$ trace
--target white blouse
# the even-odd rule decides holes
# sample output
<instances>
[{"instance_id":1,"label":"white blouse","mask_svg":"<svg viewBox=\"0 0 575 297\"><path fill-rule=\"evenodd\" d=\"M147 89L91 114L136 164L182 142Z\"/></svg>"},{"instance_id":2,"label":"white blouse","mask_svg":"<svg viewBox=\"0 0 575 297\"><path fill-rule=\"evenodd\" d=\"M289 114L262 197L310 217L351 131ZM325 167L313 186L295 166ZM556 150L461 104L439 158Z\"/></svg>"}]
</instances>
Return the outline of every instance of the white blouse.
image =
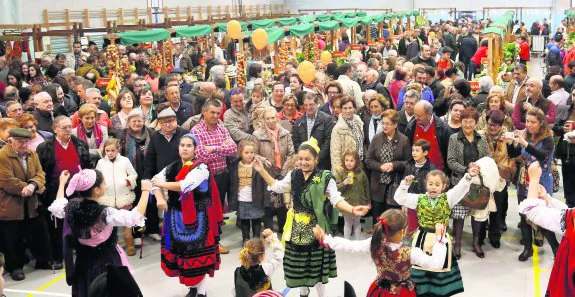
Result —
<instances>
[{"instance_id":1,"label":"white blouse","mask_svg":"<svg viewBox=\"0 0 575 297\"><path fill-rule=\"evenodd\" d=\"M291 171L281 180L275 180L274 185L268 186L267 190L280 194L287 193L291 191ZM326 193L330 202L334 207L341 201L345 199L342 197L340 192L337 189L337 185L334 179L330 179L327 186Z\"/></svg>"},{"instance_id":2,"label":"white blouse","mask_svg":"<svg viewBox=\"0 0 575 297\"><path fill-rule=\"evenodd\" d=\"M208 167L204 162L190 171L183 180L180 181L180 192L188 192L193 190L202 184L206 180L209 178L209 172ZM166 167L159 173L154 176L152 180L156 180L166 182ZM160 189L157 187L152 187L151 192L153 192Z\"/></svg>"},{"instance_id":3,"label":"white blouse","mask_svg":"<svg viewBox=\"0 0 575 297\"><path fill-rule=\"evenodd\" d=\"M416 209L417 207L419 194L408 193L409 185L402 181L395 194L394 199L398 204L411 209ZM471 184L471 180L467 180L468 174L467 172L464 177L458 183L458 184L448 191L446 194L449 206L451 208L462 200L464 196L469 190Z\"/></svg>"},{"instance_id":4,"label":"white blouse","mask_svg":"<svg viewBox=\"0 0 575 297\"><path fill-rule=\"evenodd\" d=\"M120 226L131 227L136 226L143 227L145 224L145 217L137 211L136 207L130 211L121 209L117 209L110 207L106 207L104 211L106 211L106 224L113 227ZM56 218L63 219L65 216L65 208L68 203L67 198L59 197L52 203L48 209Z\"/></svg>"},{"instance_id":5,"label":"white blouse","mask_svg":"<svg viewBox=\"0 0 575 297\"><path fill-rule=\"evenodd\" d=\"M520 213L526 215L527 219L544 228L551 231L564 234L565 231L562 223L565 218L565 210L569 207L558 199L551 198L549 206L544 199L528 198L521 202L518 208Z\"/></svg>"},{"instance_id":6,"label":"white blouse","mask_svg":"<svg viewBox=\"0 0 575 297\"><path fill-rule=\"evenodd\" d=\"M431 256L428 255L419 248L411 248L410 258L411 264L430 269L439 269L443 267L447 251L447 248L445 244L447 241L444 235L443 239L437 236L437 240L433 247ZM371 241L371 237L367 239L359 241L353 241L339 237L332 237L329 235L325 235L323 243L329 246L332 250L354 253L370 253ZM392 250L397 250L403 245L400 243L388 243Z\"/></svg>"}]
</instances>

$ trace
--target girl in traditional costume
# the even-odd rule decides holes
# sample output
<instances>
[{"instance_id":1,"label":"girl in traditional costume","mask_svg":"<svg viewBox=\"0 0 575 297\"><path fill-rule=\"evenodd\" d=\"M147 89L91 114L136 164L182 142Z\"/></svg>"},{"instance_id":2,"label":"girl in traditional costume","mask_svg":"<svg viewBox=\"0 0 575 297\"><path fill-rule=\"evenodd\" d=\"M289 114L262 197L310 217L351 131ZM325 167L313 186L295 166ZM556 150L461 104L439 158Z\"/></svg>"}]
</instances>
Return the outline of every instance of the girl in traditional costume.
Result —
<instances>
[{"instance_id":1,"label":"girl in traditional costume","mask_svg":"<svg viewBox=\"0 0 575 297\"><path fill-rule=\"evenodd\" d=\"M234 275L234 297L252 297L257 293L272 289L271 277L277 268L282 264L284 255L284 248L276 234L269 229L265 229L262 233L264 240L257 238L253 238L245 242L239 256L241 266L236 269ZM271 258L265 260L265 248L264 243L270 244L272 250L272 254Z\"/></svg>"},{"instance_id":2,"label":"girl in traditional costume","mask_svg":"<svg viewBox=\"0 0 575 297\"><path fill-rule=\"evenodd\" d=\"M448 224L452 207L458 203L469 190L473 177L479 175L479 167L473 163L470 163L468 171L456 186L444 193L449 184L448 178L443 171L433 170L428 173L426 179L426 194L412 194L407 192L414 178L410 176L405 177L396 191L394 198L397 203L403 206L416 211L420 228L412 237L412 247L418 247L429 254L437 236L435 226L438 222L444 225ZM451 239L447 235L447 245L448 249L443 266L439 269L430 269L414 265L411 271L411 276L415 286L417 297L451 296L464 291L461 275L457 262L452 252Z\"/></svg>"},{"instance_id":3,"label":"girl in traditional costume","mask_svg":"<svg viewBox=\"0 0 575 297\"><path fill-rule=\"evenodd\" d=\"M71 179L65 193L69 197L76 197L68 201L64 195L64 187L70 177L70 173L66 171L62 172L56 199L48 209L56 218L64 218L64 252L67 284L72 286L72 297L87 297L90 285L97 277L106 272L108 265L119 266L126 266L131 269L124 252L117 242L117 227L125 227L144 226L145 222L144 214L147 206L149 191L152 183L142 181L142 197L137 206L131 211L113 208L99 204L98 200L105 194L106 184L102 173L97 170L87 169L79 172ZM73 250L77 250L75 262Z\"/></svg>"},{"instance_id":4,"label":"girl in traditional costume","mask_svg":"<svg viewBox=\"0 0 575 297\"><path fill-rule=\"evenodd\" d=\"M441 234L434 243L431 256L427 255L419 248L411 248L402 244L403 239L406 234L407 216L403 211L396 209L391 209L386 211L378 218L371 238L360 241L351 241L345 238L328 236L319 226L314 228L314 234L321 243L336 251L370 253L378 273L377 279L370 285L367 297L382 297L392 296L403 297L415 297L415 286L410 276L410 271L412 264L431 269L440 269L443 265L447 251L444 225L438 223L435 227L436 234Z\"/></svg>"},{"instance_id":5,"label":"girl in traditional costume","mask_svg":"<svg viewBox=\"0 0 575 297\"><path fill-rule=\"evenodd\" d=\"M542 174L542 170L539 162L533 162L528 169L529 182L528 189L527 198L519 204L519 212L527 217L527 219L539 226L556 233L562 233L564 236L559 246L549 280L547 291L545 296L552 297L575 296L575 262L572 255L575 250L575 210L567 208L567 205L560 201L551 197L547 192L545 187L540 185L540 181Z\"/></svg>"},{"instance_id":6,"label":"girl in traditional costume","mask_svg":"<svg viewBox=\"0 0 575 297\"><path fill-rule=\"evenodd\" d=\"M308 141L301 144L298 153L298 169L294 170L282 180L276 180L265 171L260 160L256 158L253 166L262 176L269 186L269 190L278 193L284 193L291 190L293 206L288 212L287 218L282 239L285 243L284 270L287 287L300 289L300 296L309 296L309 288L315 286L320 297L326 296L324 284L328 283L329 279L337 276L335 254L333 250L320 245L313 235L313 227L318 224L325 230L331 230L331 225L337 223L337 215L336 208L348 214L356 216L363 216L368 212L369 207L360 205L353 207L346 202L337 189L337 185L330 171L317 169L319 149L316 139L312 138Z\"/></svg>"},{"instance_id":7,"label":"girl in traditional costume","mask_svg":"<svg viewBox=\"0 0 575 297\"><path fill-rule=\"evenodd\" d=\"M195 158L195 152L198 142L192 134L186 134L180 139L179 150L180 160L169 165L153 178L152 182L154 186L153 191L158 201L158 207L165 209L161 248L161 266L167 276L172 277L178 277L181 283L191 288L186 297L206 296L206 274L213 278L215 270L219 270L220 260L219 248L220 230L223 221L222 210L217 187L207 164ZM163 190L167 190L167 202L165 198Z\"/></svg>"}]
</instances>

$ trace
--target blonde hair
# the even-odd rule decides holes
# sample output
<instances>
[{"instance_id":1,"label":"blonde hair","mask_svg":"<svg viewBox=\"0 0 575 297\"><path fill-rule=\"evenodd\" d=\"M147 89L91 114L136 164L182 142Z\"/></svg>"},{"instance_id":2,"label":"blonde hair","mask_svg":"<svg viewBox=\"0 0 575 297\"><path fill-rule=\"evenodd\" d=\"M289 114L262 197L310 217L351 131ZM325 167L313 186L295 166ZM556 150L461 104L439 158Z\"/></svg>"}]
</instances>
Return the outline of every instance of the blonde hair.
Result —
<instances>
[{"instance_id":1,"label":"blonde hair","mask_svg":"<svg viewBox=\"0 0 575 297\"><path fill-rule=\"evenodd\" d=\"M111 145L114 145L118 150L120 147L120 143L119 139L111 137L104 142L102 148L105 148Z\"/></svg>"},{"instance_id":2,"label":"blonde hair","mask_svg":"<svg viewBox=\"0 0 575 297\"><path fill-rule=\"evenodd\" d=\"M85 104L81 106L78 111L79 118L80 120L86 115L90 113L94 113L94 116L97 116L98 109L92 104Z\"/></svg>"},{"instance_id":3,"label":"blonde hair","mask_svg":"<svg viewBox=\"0 0 575 297\"><path fill-rule=\"evenodd\" d=\"M238 150L237 148L238 156L241 160L241 155L243 151L246 147L250 147L250 146L255 149L256 147L256 143L250 140L241 140L238 145Z\"/></svg>"},{"instance_id":4,"label":"blonde hair","mask_svg":"<svg viewBox=\"0 0 575 297\"><path fill-rule=\"evenodd\" d=\"M248 268L260 264L260 256L265 254L265 247L263 241L259 238L252 238L244 243L243 247L239 254L239 259L242 266L247 269Z\"/></svg>"}]
</instances>

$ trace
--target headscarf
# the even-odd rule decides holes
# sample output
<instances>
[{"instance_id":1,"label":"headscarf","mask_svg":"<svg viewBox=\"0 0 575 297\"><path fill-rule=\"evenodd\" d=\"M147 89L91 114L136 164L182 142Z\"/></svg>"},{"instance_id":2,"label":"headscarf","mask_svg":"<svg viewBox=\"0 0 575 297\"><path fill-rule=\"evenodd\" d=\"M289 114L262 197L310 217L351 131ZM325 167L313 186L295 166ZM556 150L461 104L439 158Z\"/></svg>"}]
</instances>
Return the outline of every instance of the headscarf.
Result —
<instances>
[{"instance_id":1,"label":"headscarf","mask_svg":"<svg viewBox=\"0 0 575 297\"><path fill-rule=\"evenodd\" d=\"M70 180L66 189L66 196L70 196L76 192L86 191L95 185L97 175L95 170L91 169L84 169L79 172L73 176Z\"/></svg>"}]
</instances>

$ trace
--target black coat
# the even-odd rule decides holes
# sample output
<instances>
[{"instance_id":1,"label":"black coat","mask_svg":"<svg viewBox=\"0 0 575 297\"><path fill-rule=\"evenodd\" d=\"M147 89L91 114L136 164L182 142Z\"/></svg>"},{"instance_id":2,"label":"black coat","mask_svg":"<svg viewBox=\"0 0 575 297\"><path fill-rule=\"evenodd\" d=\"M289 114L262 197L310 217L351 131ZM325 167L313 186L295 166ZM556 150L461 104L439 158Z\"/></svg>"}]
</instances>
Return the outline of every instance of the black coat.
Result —
<instances>
[{"instance_id":1,"label":"black coat","mask_svg":"<svg viewBox=\"0 0 575 297\"><path fill-rule=\"evenodd\" d=\"M314 124L314 125L311 131L311 136L317 140L320 148L319 159L319 168L324 169L329 169L331 165L330 156L330 146L331 134L334 124L332 117L318 110ZM294 148L298 149L301 144L302 143L308 140L307 131L307 115L305 114L295 122L292 133Z\"/></svg>"},{"instance_id":2,"label":"black coat","mask_svg":"<svg viewBox=\"0 0 575 297\"><path fill-rule=\"evenodd\" d=\"M436 128L436 135L440 150L441 153L444 160L445 168L447 168L447 152L449 141L450 133L450 129L448 125L442 120L438 117L434 115L434 120ZM416 128L416 121L412 119L408 124L405 131L405 134L408 138L412 146L414 141L414 136Z\"/></svg>"},{"instance_id":3,"label":"black coat","mask_svg":"<svg viewBox=\"0 0 575 297\"><path fill-rule=\"evenodd\" d=\"M403 110L398 111L398 128L397 126L398 131L405 135L408 124L412 121L414 121L414 117L412 117L411 121L408 121L405 112L405 110L401 109Z\"/></svg>"},{"instance_id":4,"label":"black coat","mask_svg":"<svg viewBox=\"0 0 575 297\"><path fill-rule=\"evenodd\" d=\"M40 111L39 112L36 108L32 114L38 123L36 126L37 130L46 131L52 133L54 133L53 128L53 119L58 115L56 111L53 111L52 114Z\"/></svg>"},{"instance_id":5,"label":"black coat","mask_svg":"<svg viewBox=\"0 0 575 297\"><path fill-rule=\"evenodd\" d=\"M179 141L183 135L187 134L189 132L178 126L169 142L168 142L164 135L158 131L151 134L144 162L145 164L143 179L150 179L170 164L179 159Z\"/></svg>"},{"instance_id":6,"label":"black coat","mask_svg":"<svg viewBox=\"0 0 575 297\"><path fill-rule=\"evenodd\" d=\"M52 177L56 165L55 162L55 141L55 137L51 137L53 138L47 139L37 147L36 151L43 169L46 175L46 190L40 198L43 204L48 207L56 197L59 183L59 179ZM93 168L90 158L89 148L86 142L72 135L71 140L75 147L80 161L80 165L82 169L89 169Z\"/></svg>"},{"instance_id":7,"label":"black coat","mask_svg":"<svg viewBox=\"0 0 575 297\"><path fill-rule=\"evenodd\" d=\"M412 158L408 161L406 161L405 169L403 177L411 175L415 176L414 180L407 191L410 193L422 194L426 192L426 175L432 170L436 168L428 159L426 162L419 170L417 174L415 174L416 171L415 162Z\"/></svg>"},{"instance_id":8,"label":"black coat","mask_svg":"<svg viewBox=\"0 0 575 297\"><path fill-rule=\"evenodd\" d=\"M469 34L461 39L460 49L459 56L459 60L465 63L469 63L470 60L473 56L477 50L478 46L477 41L473 35Z\"/></svg>"},{"instance_id":9,"label":"black coat","mask_svg":"<svg viewBox=\"0 0 575 297\"><path fill-rule=\"evenodd\" d=\"M185 101L180 100L180 106L178 110L176 111L177 121L178 125L181 125L194 115L194 111L192 105L189 103Z\"/></svg>"},{"instance_id":10,"label":"black coat","mask_svg":"<svg viewBox=\"0 0 575 297\"><path fill-rule=\"evenodd\" d=\"M252 168L252 202L256 207L263 208L266 200L269 202L269 192L265 190L267 185L260 174ZM239 163L239 159L235 159L229 166L230 184L229 209L231 211L237 211L238 209L239 180L238 171ZM264 206L270 206L269 204ZM268 170L270 168L265 168Z\"/></svg>"}]
</instances>

